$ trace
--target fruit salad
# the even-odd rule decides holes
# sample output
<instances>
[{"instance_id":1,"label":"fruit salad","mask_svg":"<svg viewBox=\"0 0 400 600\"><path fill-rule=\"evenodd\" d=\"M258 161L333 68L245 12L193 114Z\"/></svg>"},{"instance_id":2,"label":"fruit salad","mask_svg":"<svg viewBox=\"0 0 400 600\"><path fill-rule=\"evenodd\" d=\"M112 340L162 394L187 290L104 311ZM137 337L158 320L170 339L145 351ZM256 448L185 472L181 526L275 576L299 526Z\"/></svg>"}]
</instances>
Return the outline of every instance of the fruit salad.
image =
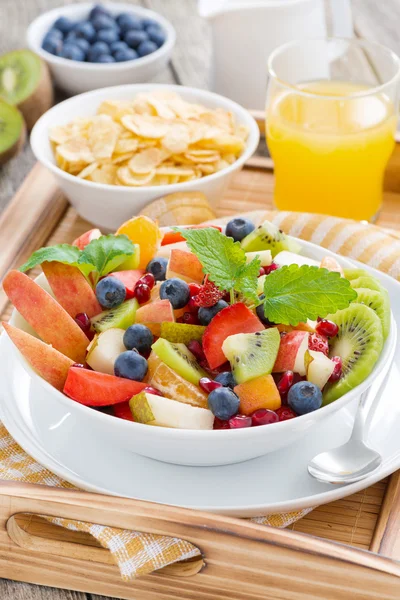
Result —
<instances>
[{"instance_id":1,"label":"fruit salad","mask_svg":"<svg viewBox=\"0 0 400 600\"><path fill-rule=\"evenodd\" d=\"M35 336L4 322L5 331L35 371L44 379L74 401L121 419L156 426L201 430L246 428L271 424L304 415L334 401L360 384L373 371L389 332L391 315L388 293L374 277L359 269L345 269L329 255L320 263L301 254L300 244L267 220L256 227L248 218L233 218L224 228L203 225L160 229L149 217L137 216L122 225L115 234L103 235L97 228L87 232L70 245L66 244L38 249L20 269L7 273L3 287L11 302L35 332ZM47 280L41 285L24 273L39 264Z\"/></svg>"}]
</instances>

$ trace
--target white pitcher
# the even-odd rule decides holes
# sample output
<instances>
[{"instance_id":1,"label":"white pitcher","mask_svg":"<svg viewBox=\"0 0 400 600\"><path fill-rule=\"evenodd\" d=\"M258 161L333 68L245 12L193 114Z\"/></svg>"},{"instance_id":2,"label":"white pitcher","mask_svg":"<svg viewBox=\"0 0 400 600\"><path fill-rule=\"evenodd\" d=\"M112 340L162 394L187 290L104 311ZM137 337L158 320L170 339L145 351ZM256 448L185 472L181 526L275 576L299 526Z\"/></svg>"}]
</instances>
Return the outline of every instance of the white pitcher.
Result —
<instances>
[{"instance_id":1,"label":"white pitcher","mask_svg":"<svg viewBox=\"0 0 400 600\"><path fill-rule=\"evenodd\" d=\"M210 84L213 90L236 101L243 106L250 109L264 109L267 81L267 61L270 53L281 44L295 39L327 37L327 30L324 0L199 0L198 5L200 15L208 19L211 25L213 52ZM353 29L350 0L330 0L331 6L333 37L353 37ZM310 56L303 59L312 61L317 58Z\"/></svg>"}]
</instances>

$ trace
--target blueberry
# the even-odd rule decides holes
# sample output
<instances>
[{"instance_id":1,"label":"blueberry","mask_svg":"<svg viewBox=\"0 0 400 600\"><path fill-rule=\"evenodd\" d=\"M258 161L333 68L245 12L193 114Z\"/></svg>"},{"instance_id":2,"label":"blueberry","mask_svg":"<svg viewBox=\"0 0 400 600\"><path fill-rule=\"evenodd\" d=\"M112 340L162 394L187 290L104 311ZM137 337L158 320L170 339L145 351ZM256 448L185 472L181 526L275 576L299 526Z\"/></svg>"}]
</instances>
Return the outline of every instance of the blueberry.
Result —
<instances>
[{"instance_id":1,"label":"blueberry","mask_svg":"<svg viewBox=\"0 0 400 600\"><path fill-rule=\"evenodd\" d=\"M107 29L102 29L97 31L96 37L96 41L101 41L106 43L109 45L115 42L119 41L119 36L118 32L114 29L109 28Z\"/></svg>"},{"instance_id":2,"label":"blueberry","mask_svg":"<svg viewBox=\"0 0 400 600\"><path fill-rule=\"evenodd\" d=\"M123 41L116 41L110 44L110 49L113 54L116 52L120 52L119 51L128 49L128 45Z\"/></svg>"},{"instance_id":3,"label":"blueberry","mask_svg":"<svg viewBox=\"0 0 400 600\"><path fill-rule=\"evenodd\" d=\"M77 38L73 43L73 44L81 49L85 54L85 57L88 52L90 47L90 46L89 42L86 39L82 38Z\"/></svg>"},{"instance_id":4,"label":"blueberry","mask_svg":"<svg viewBox=\"0 0 400 600\"><path fill-rule=\"evenodd\" d=\"M233 389L237 384L235 379L233 373L229 371L226 371L219 374L215 377L215 381L219 382L222 386L231 388Z\"/></svg>"},{"instance_id":5,"label":"blueberry","mask_svg":"<svg viewBox=\"0 0 400 600\"><path fill-rule=\"evenodd\" d=\"M63 58L81 62L85 60L85 54L82 49L70 42L63 45L63 47L59 54L59 56Z\"/></svg>"},{"instance_id":6,"label":"blueberry","mask_svg":"<svg viewBox=\"0 0 400 600\"><path fill-rule=\"evenodd\" d=\"M46 38L43 40L42 47L43 49L51 54L55 55L59 55L62 50L63 46L63 43L61 39L51 39Z\"/></svg>"},{"instance_id":7,"label":"blueberry","mask_svg":"<svg viewBox=\"0 0 400 600\"><path fill-rule=\"evenodd\" d=\"M148 264L146 268L146 272L152 273L156 281L164 281L166 277L166 273L168 262L167 258L159 257L160 258L155 258L151 260Z\"/></svg>"},{"instance_id":8,"label":"blueberry","mask_svg":"<svg viewBox=\"0 0 400 600\"><path fill-rule=\"evenodd\" d=\"M75 25L73 30L77 37L82 37L88 41L93 42L96 36L96 32L92 24L88 21L81 21Z\"/></svg>"},{"instance_id":9,"label":"blueberry","mask_svg":"<svg viewBox=\"0 0 400 600\"><path fill-rule=\"evenodd\" d=\"M135 49L142 43L149 40L146 32L142 31L130 30L124 36L124 40L131 48Z\"/></svg>"},{"instance_id":10,"label":"blueberry","mask_svg":"<svg viewBox=\"0 0 400 600\"><path fill-rule=\"evenodd\" d=\"M127 50L121 50L115 53L114 56L116 62L122 62L139 58L139 57L136 51L130 48L125 49Z\"/></svg>"},{"instance_id":11,"label":"blueberry","mask_svg":"<svg viewBox=\"0 0 400 600\"><path fill-rule=\"evenodd\" d=\"M116 19L117 22L120 28L122 33L124 33L130 30L142 30L143 28L142 21L136 16L130 13L121 13Z\"/></svg>"},{"instance_id":12,"label":"blueberry","mask_svg":"<svg viewBox=\"0 0 400 600\"><path fill-rule=\"evenodd\" d=\"M63 35L62 31L54 27L47 32L47 33L44 39L46 40L47 39L62 40L63 39Z\"/></svg>"},{"instance_id":13,"label":"blueberry","mask_svg":"<svg viewBox=\"0 0 400 600\"><path fill-rule=\"evenodd\" d=\"M87 57L90 62L96 62L97 58L102 55L106 55L109 54L110 50L108 46L108 45L103 42L95 42L90 48L88 52L88 57Z\"/></svg>"},{"instance_id":14,"label":"blueberry","mask_svg":"<svg viewBox=\"0 0 400 600\"><path fill-rule=\"evenodd\" d=\"M114 63L116 62L114 58L109 54L101 54L100 56L96 58L97 59L92 62L101 63Z\"/></svg>"},{"instance_id":15,"label":"blueberry","mask_svg":"<svg viewBox=\"0 0 400 600\"><path fill-rule=\"evenodd\" d=\"M154 52L158 49L157 45L154 42L150 41L144 41L138 46L137 51L139 55L139 56L143 57L150 54Z\"/></svg>"},{"instance_id":16,"label":"blueberry","mask_svg":"<svg viewBox=\"0 0 400 600\"><path fill-rule=\"evenodd\" d=\"M148 370L148 365L146 359L135 351L133 350L127 350L118 356L114 364L114 372L116 376L138 381L142 381L146 375Z\"/></svg>"},{"instance_id":17,"label":"blueberry","mask_svg":"<svg viewBox=\"0 0 400 600\"><path fill-rule=\"evenodd\" d=\"M308 381L300 381L292 386L289 390L287 398L289 406L299 415L307 414L320 408L322 404L322 393L318 386Z\"/></svg>"},{"instance_id":18,"label":"blueberry","mask_svg":"<svg viewBox=\"0 0 400 600\"><path fill-rule=\"evenodd\" d=\"M146 29L149 39L157 45L157 47L161 47L164 43L166 39L166 36L163 30L159 27L151 26Z\"/></svg>"},{"instance_id":19,"label":"blueberry","mask_svg":"<svg viewBox=\"0 0 400 600\"><path fill-rule=\"evenodd\" d=\"M254 224L248 219L239 217L233 219L229 221L226 227L226 236L231 237L236 241L240 241L255 229Z\"/></svg>"},{"instance_id":20,"label":"blueberry","mask_svg":"<svg viewBox=\"0 0 400 600\"><path fill-rule=\"evenodd\" d=\"M152 345L154 340L153 335L149 328L144 325L140 324L134 324L127 329L123 337L123 342L127 350L131 350L136 349L140 353L145 353L150 351Z\"/></svg>"},{"instance_id":21,"label":"blueberry","mask_svg":"<svg viewBox=\"0 0 400 600\"><path fill-rule=\"evenodd\" d=\"M105 15L109 17L112 17L111 13L104 6L100 4L96 4L91 10L89 14L89 17L92 21L96 16L101 15Z\"/></svg>"},{"instance_id":22,"label":"blueberry","mask_svg":"<svg viewBox=\"0 0 400 600\"><path fill-rule=\"evenodd\" d=\"M97 14L91 21L93 28L98 31L102 29L106 29L111 28L116 29L117 25L115 21L111 16L103 14Z\"/></svg>"},{"instance_id":23,"label":"blueberry","mask_svg":"<svg viewBox=\"0 0 400 600\"><path fill-rule=\"evenodd\" d=\"M263 324L267 326L274 326L275 324L266 317L264 313L264 306L263 301L261 304L257 306L256 311L256 313L258 317ZM259 298L260 301L264 300L265 296L263 293Z\"/></svg>"},{"instance_id":24,"label":"blueberry","mask_svg":"<svg viewBox=\"0 0 400 600\"><path fill-rule=\"evenodd\" d=\"M210 307L201 307L198 312L198 318L202 326L207 326L215 316L220 311L228 306L228 303L223 300L219 300L217 303Z\"/></svg>"},{"instance_id":25,"label":"blueberry","mask_svg":"<svg viewBox=\"0 0 400 600\"><path fill-rule=\"evenodd\" d=\"M53 27L59 30L64 34L66 34L70 32L73 28L75 24L75 23L66 17L62 16L55 21Z\"/></svg>"},{"instance_id":26,"label":"blueberry","mask_svg":"<svg viewBox=\"0 0 400 600\"><path fill-rule=\"evenodd\" d=\"M211 392L208 397L208 407L215 416L222 420L227 420L237 413L239 408L239 398L229 387L220 387Z\"/></svg>"},{"instance_id":27,"label":"blueberry","mask_svg":"<svg viewBox=\"0 0 400 600\"><path fill-rule=\"evenodd\" d=\"M143 18L142 23L143 28L147 30L147 28L152 27L159 27L159 26L158 22L152 19L144 19Z\"/></svg>"},{"instance_id":28,"label":"blueberry","mask_svg":"<svg viewBox=\"0 0 400 600\"><path fill-rule=\"evenodd\" d=\"M188 302L190 298L190 290L188 284L182 280L177 278L172 278L163 282L160 287L160 298L169 300L174 310L175 309L179 309L184 307Z\"/></svg>"},{"instance_id":29,"label":"blueberry","mask_svg":"<svg viewBox=\"0 0 400 600\"><path fill-rule=\"evenodd\" d=\"M122 282L113 277L109 276L102 279L97 284L95 292L98 301L103 308L108 309L118 306L125 300L126 294L126 289Z\"/></svg>"}]
</instances>

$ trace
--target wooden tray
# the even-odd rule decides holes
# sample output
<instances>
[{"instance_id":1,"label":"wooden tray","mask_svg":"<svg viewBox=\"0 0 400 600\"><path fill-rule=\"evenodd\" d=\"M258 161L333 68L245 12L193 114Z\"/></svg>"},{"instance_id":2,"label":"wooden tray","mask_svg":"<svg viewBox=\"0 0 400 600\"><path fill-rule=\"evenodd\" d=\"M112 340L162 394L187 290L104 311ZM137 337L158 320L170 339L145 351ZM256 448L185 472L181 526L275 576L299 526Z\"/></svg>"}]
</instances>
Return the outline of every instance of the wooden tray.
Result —
<instances>
[{"instance_id":1,"label":"wooden tray","mask_svg":"<svg viewBox=\"0 0 400 600\"><path fill-rule=\"evenodd\" d=\"M312 598L323 600L374 599L399 600L400 594L400 540L400 475L396 475L348 498L318 508L286 530L276 530L245 521L164 506L82 492L0 481L0 577L128 599L160 600L177 598L203 600L233 599L242 600L300 600ZM43 167L36 165L0 219L0 278L10 268L23 262L40 245L69 242L89 228L89 224L78 217L56 186L52 177ZM40 514L71 518L107 525L185 538L200 547L205 558L167 567L160 572L123 584L109 553L87 534L70 532L40 519ZM257 156L236 178L218 207L219 216L255 209L272 207L273 173L263 168L270 165ZM387 173L385 199L378 224L400 230L400 177L399 173L400 151L398 147ZM7 318L11 309L2 290L0 296L0 313Z\"/></svg>"}]
</instances>

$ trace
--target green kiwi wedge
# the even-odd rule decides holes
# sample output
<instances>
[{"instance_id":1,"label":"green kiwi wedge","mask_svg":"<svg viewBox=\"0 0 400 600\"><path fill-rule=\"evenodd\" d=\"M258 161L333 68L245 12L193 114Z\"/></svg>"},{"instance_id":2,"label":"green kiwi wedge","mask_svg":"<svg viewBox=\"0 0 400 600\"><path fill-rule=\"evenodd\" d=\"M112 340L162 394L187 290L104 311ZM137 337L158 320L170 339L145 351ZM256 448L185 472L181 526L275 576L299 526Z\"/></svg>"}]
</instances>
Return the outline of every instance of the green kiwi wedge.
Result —
<instances>
[{"instance_id":1,"label":"green kiwi wedge","mask_svg":"<svg viewBox=\"0 0 400 600\"><path fill-rule=\"evenodd\" d=\"M139 305L136 299L131 299L124 302L116 308L105 310L91 319L92 326L96 333L101 333L111 328L127 329L130 326L135 323L135 316Z\"/></svg>"},{"instance_id":2,"label":"green kiwi wedge","mask_svg":"<svg viewBox=\"0 0 400 600\"><path fill-rule=\"evenodd\" d=\"M389 333L391 317L390 302L386 290L378 291L366 288L355 288L357 295L357 302L366 305L374 310L381 321L382 327L383 338L386 339Z\"/></svg>"},{"instance_id":3,"label":"green kiwi wedge","mask_svg":"<svg viewBox=\"0 0 400 600\"><path fill-rule=\"evenodd\" d=\"M241 246L245 252L254 252L266 250L270 250L273 257L283 250L299 253L301 249L300 245L292 238L284 233L275 225L269 221L265 221L241 241Z\"/></svg>"},{"instance_id":4,"label":"green kiwi wedge","mask_svg":"<svg viewBox=\"0 0 400 600\"><path fill-rule=\"evenodd\" d=\"M15 107L10 105L0 99L0 165L4 164L19 152L25 142L26 136L26 129L23 117L20 111Z\"/></svg>"},{"instance_id":5,"label":"green kiwi wedge","mask_svg":"<svg viewBox=\"0 0 400 600\"><path fill-rule=\"evenodd\" d=\"M236 334L228 337L223 344L222 349L232 368L232 372L236 380L239 384L271 373L273 367L277 356L280 344L280 335L278 329L274 327L260 332L245 334Z\"/></svg>"},{"instance_id":6,"label":"green kiwi wedge","mask_svg":"<svg viewBox=\"0 0 400 600\"><path fill-rule=\"evenodd\" d=\"M374 310L363 304L354 302L347 308L327 317L338 325L339 331L337 335L332 341L330 349L330 356L341 356L343 363L343 375L336 383L330 384L326 387L323 396L323 405L328 404L350 391L366 379L373 369L380 355L383 345L383 337L381 321Z\"/></svg>"},{"instance_id":7,"label":"green kiwi wedge","mask_svg":"<svg viewBox=\"0 0 400 600\"><path fill-rule=\"evenodd\" d=\"M198 385L201 378L207 376L206 372L199 366L194 355L193 355L183 343L172 343L167 340L160 337L152 346L152 349L158 358L182 377L193 384Z\"/></svg>"},{"instance_id":8,"label":"green kiwi wedge","mask_svg":"<svg viewBox=\"0 0 400 600\"><path fill-rule=\"evenodd\" d=\"M350 284L352 288L367 288L379 292L383 289L379 282L375 278L371 276L362 276L355 279L350 280Z\"/></svg>"},{"instance_id":9,"label":"green kiwi wedge","mask_svg":"<svg viewBox=\"0 0 400 600\"><path fill-rule=\"evenodd\" d=\"M23 115L29 131L41 115L49 109L53 102L53 89L48 68L38 55L28 50L16 50L0 56L0 98L19 109Z\"/></svg>"},{"instance_id":10,"label":"green kiwi wedge","mask_svg":"<svg viewBox=\"0 0 400 600\"><path fill-rule=\"evenodd\" d=\"M344 276L350 281L359 277L366 276L370 277L369 273L363 269L357 268L354 268L350 269L344 269Z\"/></svg>"}]
</instances>

